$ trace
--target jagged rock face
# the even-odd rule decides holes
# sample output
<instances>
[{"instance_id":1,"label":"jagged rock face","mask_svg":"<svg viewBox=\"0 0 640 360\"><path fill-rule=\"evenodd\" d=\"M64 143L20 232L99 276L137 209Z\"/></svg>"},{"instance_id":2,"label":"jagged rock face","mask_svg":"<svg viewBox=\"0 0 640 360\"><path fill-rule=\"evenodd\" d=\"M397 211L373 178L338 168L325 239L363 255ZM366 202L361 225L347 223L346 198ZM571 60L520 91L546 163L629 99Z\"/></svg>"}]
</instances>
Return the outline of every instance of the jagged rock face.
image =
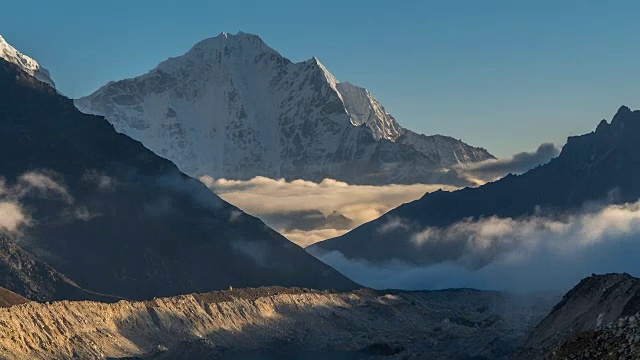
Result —
<instances>
[{"instance_id":1,"label":"jagged rock face","mask_svg":"<svg viewBox=\"0 0 640 360\"><path fill-rule=\"evenodd\" d=\"M48 70L43 68L32 58L21 53L8 43L6 41L1 35L0 38L0 58L19 66L23 71L54 88L55 88L55 84L51 78Z\"/></svg>"},{"instance_id":2,"label":"jagged rock face","mask_svg":"<svg viewBox=\"0 0 640 360\"><path fill-rule=\"evenodd\" d=\"M352 183L451 183L465 186L467 181L447 172L446 167L459 162L465 163L493 158L485 149L472 147L452 138L420 136L402 127L367 90L348 83L341 83L315 58L294 64L270 48L257 36L240 33L236 35L224 34L198 43L185 55L167 60L148 73L139 77L107 84L89 96L76 100L75 104L83 112L105 116L117 130L141 142L156 153L173 161L186 174L196 177L207 175L217 178L249 179L259 175L274 178L319 180L333 178Z\"/></svg>"},{"instance_id":3,"label":"jagged rock face","mask_svg":"<svg viewBox=\"0 0 640 360\"><path fill-rule=\"evenodd\" d=\"M640 352L640 280L627 274L607 274L605 275L593 275L584 279L566 294L544 319L532 330L522 348L515 352L511 358L515 360L606 359L637 359Z\"/></svg>"},{"instance_id":4,"label":"jagged rock face","mask_svg":"<svg viewBox=\"0 0 640 360\"><path fill-rule=\"evenodd\" d=\"M133 299L139 299L242 286L280 285L319 288L353 289L357 285L309 255L255 218L222 201L199 181L185 176L171 162L156 155L125 135L116 133L111 125L102 118L80 113L69 99L63 97L16 66L0 59L0 175L4 179L2 191L12 188L19 193L18 203L31 220L13 236L20 246L88 290ZM23 181L32 187L30 191L20 188Z\"/></svg>"},{"instance_id":5,"label":"jagged rock face","mask_svg":"<svg viewBox=\"0 0 640 360\"><path fill-rule=\"evenodd\" d=\"M497 181L475 188L467 188L452 192L439 191L427 194L422 198L394 209L378 219L363 225L340 237L314 244L306 249L319 254L336 249L348 258L359 258L375 261L387 261L394 258L417 264L428 264L439 260L429 253L429 246L417 248L411 237L429 227L446 227L465 219L476 220L493 216L504 218L516 218L530 216L540 212L553 216L571 212L590 202L598 203L617 204L637 201L640 197L640 111L632 111L626 107L621 107L609 124L603 120L594 132L569 138L560 155L549 162L522 175L510 175ZM395 221L403 224L387 231L380 231L383 226Z\"/></svg>"},{"instance_id":6,"label":"jagged rock face","mask_svg":"<svg viewBox=\"0 0 640 360\"><path fill-rule=\"evenodd\" d=\"M195 359L214 358L218 359L277 358L335 358L358 359L364 358L477 359L504 359L522 340L528 330L540 316L539 308L528 303L522 303L504 294L463 289L431 292L396 292L388 293L363 290L347 293L320 292L303 289L260 288L181 296L144 302L123 301L113 304L65 301L48 304L29 303L0 310L0 356L13 359L111 358Z\"/></svg>"}]
</instances>

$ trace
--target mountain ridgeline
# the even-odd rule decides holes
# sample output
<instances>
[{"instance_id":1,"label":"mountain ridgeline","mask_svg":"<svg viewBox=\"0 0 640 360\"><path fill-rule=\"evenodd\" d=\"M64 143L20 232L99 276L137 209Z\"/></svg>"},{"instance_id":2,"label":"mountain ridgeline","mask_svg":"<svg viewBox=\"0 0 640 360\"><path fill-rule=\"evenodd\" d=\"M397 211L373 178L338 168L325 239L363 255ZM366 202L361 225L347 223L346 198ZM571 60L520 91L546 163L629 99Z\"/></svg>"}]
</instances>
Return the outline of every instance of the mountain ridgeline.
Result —
<instances>
[{"instance_id":1,"label":"mountain ridgeline","mask_svg":"<svg viewBox=\"0 0 640 360\"><path fill-rule=\"evenodd\" d=\"M402 127L367 90L346 82L339 82L315 57L301 63L293 63L265 44L258 36L243 33L223 35L200 42L184 55L166 60L147 74L131 79L108 83L93 94L75 101L76 106L83 112L105 116L118 131L140 141L151 150L172 161L184 172L193 177L207 176L245 180L257 176L318 181L328 178L359 184L417 183L443 183L463 186L469 183L449 167L494 158L484 149L470 146L451 137L420 135Z\"/></svg>"},{"instance_id":2,"label":"mountain ridgeline","mask_svg":"<svg viewBox=\"0 0 640 360\"><path fill-rule=\"evenodd\" d=\"M623 105L609 123L603 120L592 133L570 137L557 158L522 175L509 175L497 181L475 188L468 188L451 192L440 191L427 194L420 199L398 207L376 220L361 226L342 236L312 245L309 250L317 254L335 250L350 258L360 258L376 261L385 261L395 258L418 264L427 264L434 258L426 245L418 250L411 236L429 227L443 228L464 220L476 220L493 216L504 218L515 218L542 213L560 216L589 204L619 204L637 201L640 197L640 111L632 111ZM387 226L394 223L400 226Z\"/></svg>"},{"instance_id":3,"label":"mountain ridgeline","mask_svg":"<svg viewBox=\"0 0 640 360\"><path fill-rule=\"evenodd\" d=\"M32 58L20 52L12 46L0 35L0 58L1 58L20 67L23 71L54 88L55 88L55 84L51 78L48 70L40 66L40 64Z\"/></svg>"},{"instance_id":4,"label":"mountain ridgeline","mask_svg":"<svg viewBox=\"0 0 640 360\"><path fill-rule=\"evenodd\" d=\"M524 300L504 293L463 289L410 292L379 292L364 289L351 292L318 291L298 288L264 287L178 296L141 302L121 301L114 304L68 301L45 304L33 302L0 310L0 357L10 359L145 359L221 359L225 360L308 359L370 360L375 359L487 359L506 360L511 352L523 341L528 331L544 314L539 303Z\"/></svg>"},{"instance_id":5,"label":"mountain ridgeline","mask_svg":"<svg viewBox=\"0 0 640 360\"><path fill-rule=\"evenodd\" d=\"M84 294L77 287L132 300L234 287L273 285L319 288L352 289L357 285L306 253L255 218L221 200L200 182L181 173L171 162L156 155L138 142L116 132L104 118L80 113L71 101L15 64L0 59L0 173L1 177L0 202L13 211L14 226L4 224L12 242L4 244L18 255L2 257L2 270L13 287L41 301L69 298L97 298Z\"/></svg>"}]
</instances>

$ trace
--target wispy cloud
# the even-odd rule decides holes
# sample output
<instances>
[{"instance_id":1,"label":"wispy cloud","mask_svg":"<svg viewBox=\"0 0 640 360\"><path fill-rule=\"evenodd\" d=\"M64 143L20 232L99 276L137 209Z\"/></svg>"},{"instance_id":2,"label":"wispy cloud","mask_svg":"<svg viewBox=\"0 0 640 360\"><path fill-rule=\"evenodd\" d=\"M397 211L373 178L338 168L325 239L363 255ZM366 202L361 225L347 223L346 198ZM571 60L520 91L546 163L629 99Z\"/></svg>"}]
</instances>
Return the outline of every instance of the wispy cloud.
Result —
<instances>
[{"instance_id":1,"label":"wispy cloud","mask_svg":"<svg viewBox=\"0 0 640 360\"><path fill-rule=\"evenodd\" d=\"M515 154L511 157L499 159L491 159L475 163L456 166L455 170L471 181L480 184L496 180L510 173L517 174L521 174L540 165L545 164L559 155L561 149L550 143L544 143L532 152L523 152Z\"/></svg>"},{"instance_id":2,"label":"wispy cloud","mask_svg":"<svg viewBox=\"0 0 640 360\"><path fill-rule=\"evenodd\" d=\"M83 174L82 179L84 182L94 184L99 190L108 191L114 191L118 183L116 179L110 176L103 172L96 170L88 170Z\"/></svg>"},{"instance_id":3,"label":"wispy cloud","mask_svg":"<svg viewBox=\"0 0 640 360\"><path fill-rule=\"evenodd\" d=\"M59 180L57 174L51 172L29 171L19 176L16 183L12 185L7 183L4 178L0 178L0 231L11 233L15 233L19 231L20 227L31 223L30 217L21 204L22 200L26 197L34 197L50 199L62 202L69 205L75 201L61 180Z\"/></svg>"},{"instance_id":4,"label":"wispy cloud","mask_svg":"<svg viewBox=\"0 0 640 360\"><path fill-rule=\"evenodd\" d=\"M59 180L54 179L55 174L49 173L30 171L19 176L17 186L13 188L13 193L18 197L22 197L34 192L38 193L37 195L41 197L46 197L57 198L69 204L73 203L74 200L65 185Z\"/></svg>"},{"instance_id":5,"label":"wispy cloud","mask_svg":"<svg viewBox=\"0 0 640 360\"><path fill-rule=\"evenodd\" d=\"M0 230L11 233L17 233L22 226L36 226L39 221L45 221L63 223L78 221L88 221L102 214L90 210L86 205L78 204L66 185L63 176L53 171L46 169L25 172L16 178L15 183L11 184L0 176ZM24 205L29 198L44 199L57 202L61 205L55 213L50 214L46 220L32 218ZM88 171L82 177L82 181L90 183L96 186L98 190L104 190L109 191L113 190L116 183L114 179L94 171Z\"/></svg>"}]
</instances>

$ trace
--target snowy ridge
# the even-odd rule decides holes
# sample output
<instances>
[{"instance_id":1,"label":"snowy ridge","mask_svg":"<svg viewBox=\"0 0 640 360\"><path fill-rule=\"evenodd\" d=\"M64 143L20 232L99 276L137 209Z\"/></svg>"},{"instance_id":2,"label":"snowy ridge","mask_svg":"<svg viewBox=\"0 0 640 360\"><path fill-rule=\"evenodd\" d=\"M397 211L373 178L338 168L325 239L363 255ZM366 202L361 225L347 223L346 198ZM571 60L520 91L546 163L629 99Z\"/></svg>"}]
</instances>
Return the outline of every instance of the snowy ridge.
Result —
<instances>
[{"instance_id":1,"label":"snowy ridge","mask_svg":"<svg viewBox=\"0 0 640 360\"><path fill-rule=\"evenodd\" d=\"M201 41L183 56L168 59L146 74L136 78L109 83L87 97L76 100L76 106L83 112L105 116L118 130L141 142L156 153L173 161L186 173L192 176L208 175L217 178L249 179L258 175L276 178L319 180L328 177L354 183L403 183L464 182L451 176L443 165L442 158L459 158L463 161L476 161L493 157L486 150L472 147L452 138L456 145L441 150L446 156L435 156L432 148L419 143L426 141L419 137L405 144L395 141L410 131L403 128L366 89L338 81L316 57L300 63L293 63L268 46L257 36L240 32L236 35L223 33L216 37Z\"/></svg>"},{"instance_id":2,"label":"snowy ridge","mask_svg":"<svg viewBox=\"0 0 640 360\"><path fill-rule=\"evenodd\" d=\"M442 135L434 135L428 136L416 133L407 129L396 140L397 143L408 145L437 161L442 167L451 167L458 164L467 164L482 161L487 159L487 153L485 149L477 147L470 146L461 141L451 137Z\"/></svg>"},{"instance_id":3,"label":"snowy ridge","mask_svg":"<svg viewBox=\"0 0 640 360\"><path fill-rule=\"evenodd\" d=\"M25 72L43 82L48 84L55 89L55 84L51 78L49 72L38 64L34 59L19 52L12 46L0 35L0 58L2 58L9 62L19 66Z\"/></svg>"},{"instance_id":4,"label":"snowy ridge","mask_svg":"<svg viewBox=\"0 0 640 360\"><path fill-rule=\"evenodd\" d=\"M367 89L356 86L348 82L336 84L336 89L341 96L346 109L351 118L353 125L358 126L363 124L367 124L376 140L383 138L394 142L404 131L404 130L397 122L372 95Z\"/></svg>"}]
</instances>

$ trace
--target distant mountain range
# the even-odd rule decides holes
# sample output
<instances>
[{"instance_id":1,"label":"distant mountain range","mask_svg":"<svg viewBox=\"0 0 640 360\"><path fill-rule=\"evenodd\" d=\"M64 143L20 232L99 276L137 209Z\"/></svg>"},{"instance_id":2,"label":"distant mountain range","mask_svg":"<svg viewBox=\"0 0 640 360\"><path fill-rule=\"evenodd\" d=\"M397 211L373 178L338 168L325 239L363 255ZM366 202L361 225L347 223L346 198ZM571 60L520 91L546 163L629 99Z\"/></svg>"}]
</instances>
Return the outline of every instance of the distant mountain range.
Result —
<instances>
[{"instance_id":1,"label":"distant mountain range","mask_svg":"<svg viewBox=\"0 0 640 360\"><path fill-rule=\"evenodd\" d=\"M353 289L357 285L306 253L257 219L222 201L200 182L181 173L171 162L160 157L125 135L117 133L109 123L100 117L79 113L71 100L59 95L49 82L37 80L23 62L0 60L0 202L2 213L0 244L3 250L0 260L0 285L37 300L53 300L73 298L97 299L94 292L132 299L141 299L199 291L261 285L301 286L322 289Z\"/></svg>"},{"instance_id":2,"label":"distant mountain range","mask_svg":"<svg viewBox=\"0 0 640 360\"><path fill-rule=\"evenodd\" d=\"M117 130L141 142L155 153L172 161L185 173L194 177L208 175L216 178L249 179L259 175L272 178L301 179L317 181L327 178L362 184L415 183L442 183L460 186L468 185L469 181L448 169L455 166L495 158L484 149L470 146L459 140L442 135L424 136L402 127L367 90L347 82L339 82L315 57L301 63L293 63L265 44L258 36L244 33L223 34L200 42L184 55L166 60L148 73L135 78L108 83L93 94L75 101L76 106L83 112L105 116Z\"/></svg>"},{"instance_id":3,"label":"distant mountain range","mask_svg":"<svg viewBox=\"0 0 640 360\"><path fill-rule=\"evenodd\" d=\"M419 200L400 206L377 219L361 226L342 236L312 245L307 249L316 254L338 251L348 258L358 258L373 261L387 261L394 258L416 264L430 264L438 258L430 246L417 247L411 237L429 227L442 228L464 220L477 220L494 216L504 218L517 218L541 213L560 216L590 203L618 204L637 201L640 197L640 111L632 111L623 105L609 123L603 119L594 132L580 136L570 137L558 157L545 164L520 175L509 175L497 181L475 188L468 188L451 192L440 191L427 194Z\"/></svg>"}]
</instances>

